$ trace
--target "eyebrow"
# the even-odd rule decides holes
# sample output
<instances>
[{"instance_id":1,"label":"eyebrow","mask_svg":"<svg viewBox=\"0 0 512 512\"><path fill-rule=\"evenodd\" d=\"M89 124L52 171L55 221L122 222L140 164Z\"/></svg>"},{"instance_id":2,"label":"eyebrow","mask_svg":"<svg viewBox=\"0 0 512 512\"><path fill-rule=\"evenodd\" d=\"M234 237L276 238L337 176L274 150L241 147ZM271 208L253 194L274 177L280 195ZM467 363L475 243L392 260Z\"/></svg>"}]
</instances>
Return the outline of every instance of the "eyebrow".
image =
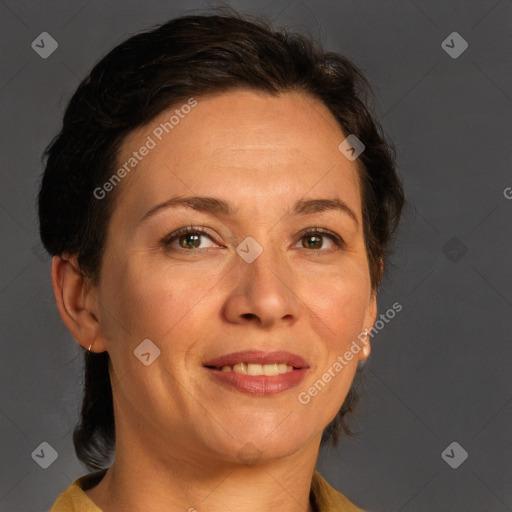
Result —
<instances>
[{"instance_id":1,"label":"eyebrow","mask_svg":"<svg viewBox=\"0 0 512 512\"><path fill-rule=\"evenodd\" d=\"M216 215L233 216L238 212L238 208L234 208L231 204L224 200L218 198L205 196L188 196L186 197L175 197L154 206L143 216L140 222L142 222L163 210L170 208L187 207L202 212ZM290 213L293 215L307 215L332 210L341 212L347 214L359 227L359 221L354 211L343 201L339 197L333 198L303 199L296 201Z\"/></svg>"}]
</instances>

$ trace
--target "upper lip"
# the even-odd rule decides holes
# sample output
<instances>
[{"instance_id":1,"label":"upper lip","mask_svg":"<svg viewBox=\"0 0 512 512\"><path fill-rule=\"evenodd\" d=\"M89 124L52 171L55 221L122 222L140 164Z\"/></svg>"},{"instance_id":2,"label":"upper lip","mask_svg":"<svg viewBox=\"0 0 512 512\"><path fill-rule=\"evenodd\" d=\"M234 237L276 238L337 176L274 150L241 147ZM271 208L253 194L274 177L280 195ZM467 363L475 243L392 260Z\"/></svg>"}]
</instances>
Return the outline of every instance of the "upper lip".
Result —
<instances>
[{"instance_id":1,"label":"upper lip","mask_svg":"<svg viewBox=\"0 0 512 512\"><path fill-rule=\"evenodd\" d=\"M232 366L238 363L254 363L263 365L267 364L284 363L295 368L309 368L309 366L305 360L298 355L284 351L267 352L259 350L250 350L248 351L241 351L224 355L214 359L212 359L204 363L204 366L220 368L224 366Z\"/></svg>"}]
</instances>

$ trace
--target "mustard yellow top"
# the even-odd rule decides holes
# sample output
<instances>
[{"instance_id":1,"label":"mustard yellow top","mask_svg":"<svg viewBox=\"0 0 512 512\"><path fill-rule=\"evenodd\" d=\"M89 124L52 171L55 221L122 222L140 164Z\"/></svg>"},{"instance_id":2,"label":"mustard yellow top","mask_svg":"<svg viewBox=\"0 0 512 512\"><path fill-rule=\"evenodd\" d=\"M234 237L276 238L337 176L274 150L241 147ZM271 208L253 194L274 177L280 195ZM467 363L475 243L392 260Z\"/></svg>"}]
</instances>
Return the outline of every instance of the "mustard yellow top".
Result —
<instances>
[{"instance_id":1,"label":"mustard yellow top","mask_svg":"<svg viewBox=\"0 0 512 512\"><path fill-rule=\"evenodd\" d=\"M86 475L78 479L65 490L58 498L49 512L103 512L87 495L84 491L93 487L99 483L107 470L102 470L97 472ZM342 494L329 485L319 472L315 470L312 481L310 495L310 499L315 512L365 512L353 504Z\"/></svg>"}]
</instances>

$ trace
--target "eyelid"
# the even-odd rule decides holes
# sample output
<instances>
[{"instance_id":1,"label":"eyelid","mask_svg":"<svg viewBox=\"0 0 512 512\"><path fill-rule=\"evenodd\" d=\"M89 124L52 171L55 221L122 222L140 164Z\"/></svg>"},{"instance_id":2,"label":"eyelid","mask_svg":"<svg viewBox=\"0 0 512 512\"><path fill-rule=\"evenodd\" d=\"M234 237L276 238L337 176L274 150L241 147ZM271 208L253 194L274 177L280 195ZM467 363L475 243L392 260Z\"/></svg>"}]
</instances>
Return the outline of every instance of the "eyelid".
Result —
<instances>
[{"instance_id":1,"label":"eyelid","mask_svg":"<svg viewBox=\"0 0 512 512\"><path fill-rule=\"evenodd\" d=\"M345 241L341 236L334 232L324 228L314 226L312 227L306 228L299 233L299 240L305 236L311 234L320 234L327 237L333 241L339 248L345 247ZM314 252L326 252L320 250Z\"/></svg>"},{"instance_id":2,"label":"eyelid","mask_svg":"<svg viewBox=\"0 0 512 512\"><path fill-rule=\"evenodd\" d=\"M166 248L168 248L172 242L176 239L181 235L191 233L196 233L209 238L217 245L220 246L220 245L210 233L206 231L206 227L200 226L189 225L178 229L165 236L161 241L162 245ZM193 252L186 249L176 248L176 250L182 250L188 252Z\"/></svg>"},{"instance_id":3,"label":"eyelid","mask_svg":"<svg viewBox=\"0 0 512 512\"><path fill-rule=\"evenodd\" d=\"M205 227L201 226L188 225L178 229L165 236L161 241L164 247L168 248L173 241L183 234L192 233L196 233L209 238L214 243L219 246L221 246L209 232L207 232ZM336 233L324 228L314 226L303 229L298 235L299 242L304 236L318 234L328 237L338 248L344 247L345 243L342 237ZM176 250L180 250L188 252L193 252L186 249L180 248L175 248ZM311 252L327 252L320 250L307 250Z\"/></svg>"}]
</instances>

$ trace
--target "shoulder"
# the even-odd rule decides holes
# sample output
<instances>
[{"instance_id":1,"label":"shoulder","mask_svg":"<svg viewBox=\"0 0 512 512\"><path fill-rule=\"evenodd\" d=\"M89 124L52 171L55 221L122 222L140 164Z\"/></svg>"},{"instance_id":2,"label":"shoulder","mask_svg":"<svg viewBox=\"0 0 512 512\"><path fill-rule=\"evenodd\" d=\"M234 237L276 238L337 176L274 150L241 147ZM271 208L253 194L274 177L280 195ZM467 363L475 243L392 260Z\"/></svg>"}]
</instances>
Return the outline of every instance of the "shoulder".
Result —
<instances>
[{"instance_id":1,"label":"shoulder","mask_svg":"<svg viewBox=\"0 0 512 512\"><path fill-rule=\"evenodd\" d=\"M84 491L96 485L103 477L107 470L103 470L98 472L88 474L78 479L74 482L63 492L59 495L49 512L102 512L88 496Z\"/></svg>"},{"instance_id":2,"label":"shoulder","mask_svg":"<svg viewBox=\"0 0 512 512\"><path fill-rule=\"evenodd\" d=\"M72 487L71 485L67 490L60 494L50 510L50 512L73 512L77 510L74 505L74 501L71 493Z\"/></svg>"},{"instance_id":3,"label":"shoulder","mask_svg":"<svg viewBox=\"0 0 512 512\"><path fill-rule=\"evenodd\" d=\"M317 470L315 470L313 476L310 495L311 502L314 504L315 512L366 512L354 504L346 497L331 486L328 483Z\"/></svg>"},{"instance_id":4,"label":"shoulder","mask_svg":"<svg viewBox=\"0 0 512 512\"><path fill-rule=\"evenodd\" d=\"M49 512L103 512L89 498L84 491L96 485L102 478L107 470L102 471L85 475L74 482L59 496ZM310 498L315 508L315 512L365 512L354 504L342 494L329 485L319 472L315 470L313 476L311 487Z\"/></svg>"}]
</instances>

